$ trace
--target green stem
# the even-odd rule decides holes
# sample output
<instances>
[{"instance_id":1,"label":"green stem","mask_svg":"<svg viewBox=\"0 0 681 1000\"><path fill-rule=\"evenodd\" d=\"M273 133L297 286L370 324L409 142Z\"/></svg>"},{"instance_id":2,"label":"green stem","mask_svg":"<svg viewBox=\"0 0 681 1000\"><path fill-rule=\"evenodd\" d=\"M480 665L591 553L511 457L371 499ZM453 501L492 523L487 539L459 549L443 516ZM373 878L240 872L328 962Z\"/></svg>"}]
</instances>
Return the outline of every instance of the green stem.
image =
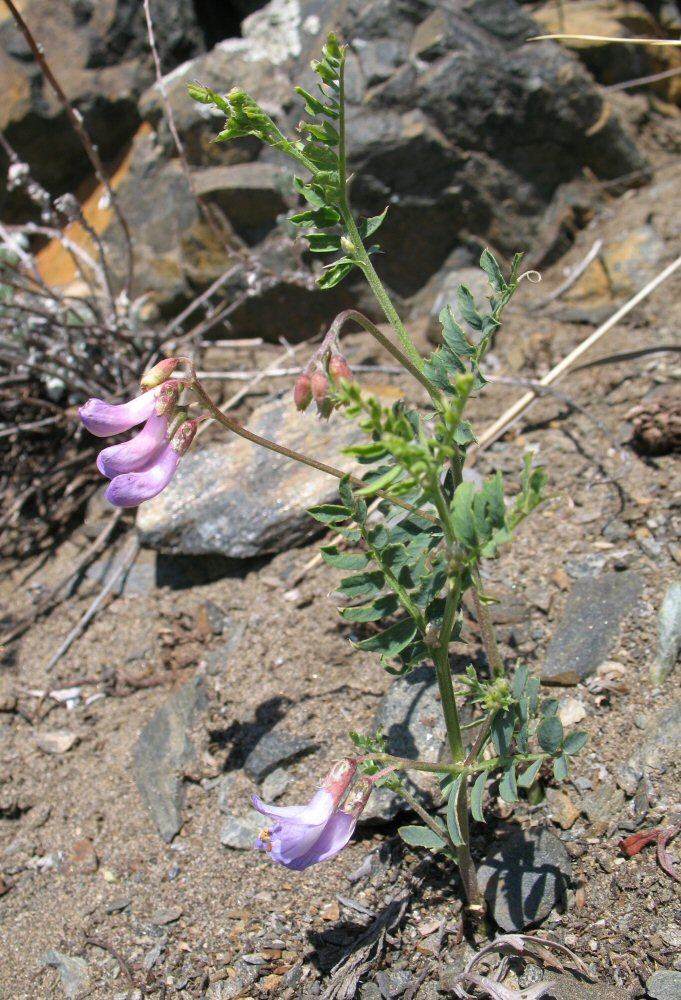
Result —
<instances>
[{"instance_id":1,"label":"green stem","mask_svg":"<svg viewBox=\"0 0 681 1000\"><path fill-rule=\"evenodd\" d=\"M398 338L406 355L416 370L423 372L423 360L414 345L404 325L371 262L350 209L347 194L347 161L345 115L344 82L345 63L343 59L339 71L339 209L348 236L354 247L354 257L361 268L377 300ZM439 394L429 382L426 386L435 404L439 403Z\"/></svg>"},{"instance_id":2,"label":"green stem","mask_svg":"<svg viewBox=\"0 0 681 1000\"><path fill-rule=\"evenodd\" d=\"M426 624L422 611L412 600L408 592L400 583L396 576L385 564L380 552L371 542L366 532L362 529L362 535L371 555L375 562L380 568L391 588L404 608L414 621L422 634L425 632Z\"/></svg>"},{"instance_id":3,"label":"green stem","mask_svg":"<svg viewBox=\"0 0 681 1000\"><path fill-rule=\"evenodd\" d=\"M388 753L378 752L373 752L358 758L359 762L368 761L387 764L400 771L407 771L411 770L442 775L452 775L456 777L462 774L472 777L482 772L487 772L506 767L513 762L517 763L518 758L513 756L497 757L475 763L460 762L455 764L438 763L398 757ZM551 760L551 755L545 752L522 755L522 762L528 764L538 760Z\"/></svg>"},{"instance_id":4,"label":"green stem","mask_svg":"<svg viewBox=\"0 0 681 1000\"><path fill-rule=\"evenodd\" d=\"M485 652L491 672L495 678L503 677L505 673L504 665L497 642L489 606L480 599L480 595L483 591L483 587L478 564L471 568L473 581L472 594L478 623Z\"/></svg>"},{"instance_id":5,"label":"green stem","mask_svg":"<svg viewBox=\"0 0 681 1000\"><path fill-rule=\"evenodd\" d=\"M457 850L446 828L437 824L424 808L420 804L415 797L410 794L407 790L401 787L400 794L408 804L413 811L418 815L428 828L442 840L454 855L456 856Z\"/></svg>"},{"instance_id":6,"label":"green stem","mask_svg":"<svg viewBox=\"0 0 681 1000\"><path fill-rule=\"evenodd\" d=\"M347 309L340 313L334 321L328 335L339 334L342 325L349 320L354 320L368 332L397 360L399 364L407 370L428 392L432 397L434 389L431 383L418 367L405 355L380 331L378 327L360 312L354 309Z\"/></svg>"}]
</instances>

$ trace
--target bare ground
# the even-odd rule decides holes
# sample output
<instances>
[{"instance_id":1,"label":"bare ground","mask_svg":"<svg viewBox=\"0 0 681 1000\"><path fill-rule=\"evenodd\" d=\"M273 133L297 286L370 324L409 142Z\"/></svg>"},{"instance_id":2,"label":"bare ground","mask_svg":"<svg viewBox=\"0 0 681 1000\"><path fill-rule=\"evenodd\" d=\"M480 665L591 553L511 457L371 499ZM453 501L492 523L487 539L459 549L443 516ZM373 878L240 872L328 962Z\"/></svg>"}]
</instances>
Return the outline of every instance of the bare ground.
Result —
<instances>
[{"instance_id":1,"label":"bare ground","mask_svg":"<svg viewBox=\"0 0 681 1000\"><path fill-rule=\"evenodd\" d=\"M0 673L0 900L0 997L15 1000L62 995L55 970L41 961L50 949L87 960L91 998L354 995L357 976L330 972L349 953L366 962L364 981L381 969L423 979L420 997L433 997L443 966L459 966L476 943L476 930L463 919L456 872L404 848L393 827L363 828L341 855L300 875L278 867L256 852L222 848L217 797L221 777L232 771L245 808L253 785L239 768L256 739L282 719L287 731L316 741L317 751L289 766L288 803L306 799L332 760L351 751L348 729L369 730L378 701L390 680L370 657L353 653L330 597L338 578L328 566L310 564L315 545L214 578L193 576L186 587L161 586L110 601L47 677L43 667L88 606L99 585L87 580L55 613L36 622L22 639L8 647ZM502 441L479 457L480 471L520 469L523 452L531 447L548 468L554 497L520 532L515 546L489 567L489 591L515 595L526 610L520 619L502 625L508 664L520 656L538 673L547 643L563 612L576 565L634 570L645 582L640 612L627 621L610 659L621 666L598 684L558 692L583 703L590 740L563 789L580 810L579 778L614 784L613 775L648 737L661 708L679 698L679 667L659 690L648 679L661 597L680 572L681 476L677 453L646 459L631 449L626 413L651 394L678 399L681 277L675 277L617 327L589 358L605 358L572 374L558 386L567 399L548 395ZM622 996L642 996L646 978L658 968L680 968L681 886L657 868L653 847L627 860L617 847L632 807L628 797L611 822L593 823L581 815L566 834L546 805L491 803L489 824L474 829L476 854L482 854L496 834L540 823L568 837L575 875L564 906L553 912L543 929L569 946ZM206 674L210 706L196 715L192 735L197 757L187 769L184 829L171 845L164 844L142 804L132 774L133 747L139 731L173 690L199 671ZM535 320L521 304L514 307L496 345L500 374L526 378L541 375L593 328L558 320L551 306ZM21 616L37 587L58 580L89 540L81 529L44 564L11 568L0 585L0 612ZM652 774L640 830L681 819L681 767L674 757ZM226 641L206 630L206 607L211 602L247 628L223 665L206 673L208 655ZM484 426L523 390L507 384L494 387L475 404L477 427ZM32 691L80 686L82 698L73 710ZM37 743L54 730L73 733L73 745L64 753L45 753ZM232 991L244 957L257 976L239 992ZM616 359L612 356L655 349L664 343L678 350ZM475 658L478 642L471 622L468 645L457 652ZM560 264L548 274L541 295L564 276ZM626 227L627 204L609 203ZM370 353L365 341L355 338L357 357ZM614 542L607 525L624 524ZM583 247L599 234L597 218ZM664 264L678 252L670 239ZM632 196L639 207L647 188ZM674 169L662 157L658 171Z\"/></svg>"}]
</instances>

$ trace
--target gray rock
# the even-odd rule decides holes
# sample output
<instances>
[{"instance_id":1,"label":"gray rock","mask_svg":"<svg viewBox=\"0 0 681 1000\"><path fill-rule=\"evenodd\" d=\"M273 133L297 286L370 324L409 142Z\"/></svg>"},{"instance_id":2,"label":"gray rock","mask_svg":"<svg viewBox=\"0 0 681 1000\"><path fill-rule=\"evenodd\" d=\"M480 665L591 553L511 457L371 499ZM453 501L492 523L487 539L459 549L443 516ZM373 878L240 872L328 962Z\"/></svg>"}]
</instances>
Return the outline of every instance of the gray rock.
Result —
<instances>
[{"instance_id":1,"label":"gray rock","mask_svg":"<svg viewBox=\"0 0 681 1000\"><path fill-rule=\"evenodd\" d=\"M631 763L635 766L640 763L649 768L663 768L676 758L681 750L681 700L667 707L646 726L649 736L640 750L634 756Z\"/></svg>"},{"instance_id":2,"label":"gray rock","mask_svg":"<svg viewBox=\"0 0 681 1000\"><path fill-rule=\"evenodd\" d=\"M305 512L308 506L330 501L336 496L335 480L326 474L308 468L231 434L229 439L193 449L183 458L173 482L164 492L138 509L137 523L143 543L168 553L197 555L214 553L235 559L246 559L274 553L305 543L318 534L321 526ZM357 428L339 416L325 424L310 413L298 414L289 395L260 406L249 419L249 429L269 439L285 442L288 447L310 455L333 456L337 466L346 471L354 467L354 461L339 454L341 449L359 438Z\"/></svg>"},{"instance_id":3,"label":"gray rock","mask_svg":"<svg viewBox=\"0 0 681 1000\"><path fill-rule=\"evenodd\" d=\"M598 788L586 794L581 801L581 809L592 823L601 822L610 823L621 816L623 809L625 797L623 790L607 780L600 784Z\"/></svg>"},{"instance_id":4,"label":"gray rock","mask_svg":"<svg viewBox=\"0 0 681 1000\"><path fill-rule=\"evenodd\" d=\"M195 171L194 181L197 192L206 202L217 205L225 214L240 236L250 243L258 242L276 223L277 216L294 207L292 179L290 171L279 165L255 162L256 163L213 166Z\"/></svg>"},{"instance_id":5,"label":"gray rock","mask_svg":"<svg viewBox=\"0 0 681 1000\"><path fill-rule=\"evenodd\" d=\"M565 846L553 833L542 827L519 832L489 850L479 870L478 876L480 885L495 921L506 932L519 931L542 922L562 897L571 874L571 862Z\"/></svg>"},{"instance_id":6,"label":"gray rock","mask_svg":"<svg viewBox=\"0 0 681 1000\"><path fill-rule=\"evenodd\" d=\"M623 1000L622 991L603 983L594 983L568 975L558 975L551 970L547 975L553 984L546 996L546 1000Z\"/></svg>"},{"instance_id":7,"label":"gray rock","mask_svg":"<svg viewBox=\"0 0 681 1000\"><path fill-rule=\"evenodd\" d=\"M182 827L183 788L180 768L194 757L194 751L187 733L195 710L204 708L207 703L207 691L204 679L196 676L179 688L161 707L141 731L135 744L133 769L138 789L163 840L169 843Z\"/></svg>"},{"instance_id":8,"label":"gray rock","mask_svg":"<svg viewBox=\"0 0 681 1000\"><path fill-rule=\"evenodd\" d=\"M61 986L65 996L68 1000L72 1000L89 991L90 985L88 965L83 958L70 956L55 950L50 950L42 956L42 964L55 968L59 972Z\"/></svg>"},{"instance_id":9,"label":"gray rock","mask_svg":"<svg viewBox=\"0 0 681 1000\"><path fill-rule=\"evenodd\" d=\"M641 770L628 763L620 766L616 766L613 770L613 775L619 786L625 793L628 797L633 797L636 793L643 775Z\"/></svg>"},{"instance_id":10,"label":"gray rock","mask_svg":"<svg viewBox=\"0 0 681 1000\"><path fill-rule=\"evenodd\" d=\"M220 781L218 796L218 807L219 811L225 814L231 813L232 807L232 800L236 778L235 774L226 774Z\"/></svg>"},{"instance_id":11,"label":"gray rock","mask_svg":"<svg viewBox=\"0 0 681 1000\"><path fill-rule=\"evenodd\" d=\"M314 91L316 84L308 63L319 56L319 42L330 29L354 41L347 74L350 168L354 174L353 201L360 214L371 215L391 206L379 240L386 253L380 264L385 280L403 295L413 295L439 270L454 247L468 248L467 263L472 264L480 249L474 235L510 253L520 245L538 246L537 227L546 225L547 208L560 198L560 191L588 168L600 177L618 177L646 169L643 157L614 112L604 115L604 99L578 61L555 45L527 46L524 40L539 29L514 0L436 5L431 2L404 3L399 0L373 0L363 4L306 0L295 4L274 0L243 24L243 37L222 42L209 53L185 64L167 78L167 91L180 134L192 165L242 163L259 157L259 163L280 162L278 154L247 138L224 144L211 143L222 122L220 116L186 99L186 83L196 79L224 94L237 84L253 95L285 130L293 131L301 116L301 104L290 101L292 79ZM141 114L154 124L164 151L175 155L158 89L153 86L140 101ZM271 300L272 322L278 323L282 305Z\"/></svg>"},{"instance_id":12,"label":"gray rock","mask_svg":"<svg viewBox=\"0 0 681 1000\"><path fill-rule=\"evenodd\" d=\"M413 973L403 970L386 971L377 972L376 979L376 983L379 988L382 1000L392 1000L392 998L401 997L405 991L414 981Z\"/></svg>"},{"instance_id":13,"label":"gray rock","mask_svg":"<svg viewBox=\"0 0 681 1000\"><path fill-rule=\"evenodd\" d=\"M289 777L286 771L282 767L278 767L267 776L262 783L261 791L263 800L269 803L274 802L278 799L285 793L289 783Z\"/></svg>"},{"instance_id":14,"label":"gray rock","mask_svg":"<svg viewBox=\"0 0 681 1000\"><path fill-rule=\"evenodd\" d=\"M220 841L224 846L239 850L254 849L259 833L267 821L258 813L254 811L246 816L228 816L223 823L220 836Z\"/></svg>"},{"instance_id":15,"label":"gray rock","mask_svg":"<svg viewBox=\"0 0 681 1000\"><path fill-rule=\"evenodd\" d=\"M666 591L658 616L657 641L655 657L650 670L652 680L654 684L661 684L671 672L675 665L681 650L681 583L673 583Z\"/></svg>"},{"instance_id":16,"label":"gray rock","mask_svg":"<svg viewBox=\"0 0 681 1000\"><path fill-rule=\"evenodd\" d=\"M621 622L631 613L638 603L642 588L642 580L636 573L630 572L612 573L597 577L582 577L575 582L569 595L563 616L548 646L541 678L544 683L567 685L575 684L592 674L609 655L618 636Z\"/></svg>"},{"instance_id":17,"label":"gray rock","mask_svg":"<svg viewBox=\"0 0 681 1000\"><path fill-rule=\"evenodd\" d=\"M262 736L245 760L244 769L247 775L257 782L261 781L276 768L316 749L317 745L314 741L275 730L271 730Z\"/></svg>"},{"instance_id":18,"label":"gray rock","mask_svg":"<svg viewBox=\"0 0 681 1000\"><path fill-rule=\"evenodd\" d=\"M372 728L374 732L381 730L386 738L388 750L395 755L422 759L428 761L437 761L446 743L446 732L434 670L426 665L394 681L379 703ZM360 822L387 821L395 817L400 810L409 809L404 800L386 788L380 788L373 792L368 804L361 816ZM423 785L413 774L403 782L408 790L423 802L431 803L431 797L428 791L428 779L422 779Z\"/></svg>"},{"instance_id":19,"label":"gray rock","mask_svg":"<svg viewBox=\"0 0 681 1000\"><path fill-rule=\"evenodd\" d=\"M655 1000L681 1000L681 972L675 971L662 970L655 973L646 981L646 988L649 996Z\"/></svg>"},{"instance_id":20,"label":"gray rock","mask_svg":"<svg viewBox=\"0 0 681 1000\"><path fill-rule=\"evenodd\" d=\"M206 668L208 673L213 676L221 673L228 668L230 659L246 630L246 622L234 623L229 616L224 616L221 621L221 628L228 631L228 638L215 650L208 655Z\"/></svg>"}]
</instances>

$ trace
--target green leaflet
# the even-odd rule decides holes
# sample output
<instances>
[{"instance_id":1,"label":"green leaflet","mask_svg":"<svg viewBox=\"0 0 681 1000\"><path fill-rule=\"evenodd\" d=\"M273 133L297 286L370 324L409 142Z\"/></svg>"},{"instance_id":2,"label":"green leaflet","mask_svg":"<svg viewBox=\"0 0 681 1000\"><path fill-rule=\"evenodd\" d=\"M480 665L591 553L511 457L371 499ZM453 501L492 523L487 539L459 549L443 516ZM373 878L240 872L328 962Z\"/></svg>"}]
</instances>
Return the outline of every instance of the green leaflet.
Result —
<instances>
[{"instance_id":1,"label":"green leaflet","mask_svg":"<svg viewBox=\"0 0 681 1000\"><path fill-rule=\"evenodd\" d=\"M452 783L449 794L447 812L447 828L451 839L455 846L461 846L465 843L459 823L457 812L457 806L459 794L463 783L466 778L461 774L456 777Z\"/></svg>"},{"instance_id":2,"label":"green leaflet","mask_svg":"<svg viewBox=\"0 0 681 1000\"><path fill-rule=\"evenodd\" d=\"M518 800L518 796L516 780L516 768L515 764L511 764L504 770L499 789L499 794L502 799L509 803L513 803Z\"/></svg>"},{"instance_id":3,"label":"green leaflet","mask_svg":"<svg viewBox=\"0 0 681 1000\"><path fill-rule=\"evenodd\" d=\"M323 524L333 525L346 520L351 516L352 511L343 506L332 504L327 504L308 508L308 513L316 520Z\"/></svg>"},{"instance_id":4,"label":"green leaflet","mask_svg":"<svg viewBox=\"0 0 681 1000\"><path fill-rule=\"evenodd\" d=\"M567 735L563 743L563 753L569 755L573 755L579 752L584 747L588 740L588 733L581 731L575 731Z\"/></svg>"},{"instance_id":5,"label":"green leaflet","mask_svg":"<svg viewBox=\"0 0 681 1000\"><path fill-rule=\"evenodd\" d=\"M549 715L542 720L538 726L536 735L541 748L548 753L555 754L562 745L563 741L563 726L560 719L557 715Z\"/></svg>"},{"instance_id":6,"label":"green leaflet","mask_svg":"<svg viewBox=\"0 0 681 1000\"><path fill-rule=\"evenodd\" d=\"M479 822L485 822L482 807L483 806L484 792L488 776L487 771L481 771L474 784L471 793L471 798L470 803L471 813L474 819Z\"/></svg>"},{"instance_id":7,"label":"green leaflet","mask_svg":"<svg viewBox=\"0 0 681 1000\"><path fill-rule=\"evenodd\" d=\"M452 506L452 521L457 540L461 545L470 550L475 550L478 544L478 540L472 508L472 502L475 490L474 482L464 481L456 489Z\"/></svg>"},{"instance_id":8,"label":"green leaflet","mask_svg":"<svg viewBox=\"0 0 681 1000\"><path fill-rule=\"evenodd\" d=\"M524 788L529 788L534 783L543 763L544 762L540 759L533 762L517 779L517 786Z\"/></svg>"},{"instance_id":9,"label":"green leaflet","mask_svg":"<svg viewBox=\"0 0 681 1000\"><path fill-rule=\"evenodd\" d=\"M346 598L359 598L370 599L378 596L385 586L385 579L384 574L379 570L350 575L343 580L338 588L338 592L343 594Z\"/></svg>"},{"instance_id":10,"label":"green leaflet","mask_svg":"<svg viewBox=\"0 0 681 1000\"><path fill-rule=\"evenodd\" d=\"M441 837L438 837L433 830L428 827L424 826L411 825L398 828L398 832L403 841L410 846L424 848L430 850L440 850L446 846L445 840Z\"/></svg>"},{"instance_id":11,"label":"green leaflet","mask_svg":"<svg viewBox=\"0 0 681 1000\"><path fill-rule=\"evenodd\" d=\"M469 358L474 356L475 350L468 340L463 329L454 318L450 307L446 306L439 314L439 320L442 326L443 338L443 342L449 349L454 357L459 358Z\"/></svg>"},{"instance_id":12,"label":"green leaflet","mask_svg":"<svg viewBox=\"0 0 681 1000\"><path fill-rule=\"evenodd\" d=\"M568 777L569 769L568 758L566 754L562 753L561 755L555 758L553 765L554 778L558 781L562 781Z\"/></svg>"},{"instance_id":13,"label":"green leaflet","mask_svg":"<svg viewBox=\"0 0 681 1000\"><path fill-rule=\"evenodd\" d=\"M458 288L457 299L460 313L465 322L476 331L482 331L483 327L483 318L477 310L473 297L469 289L465 285L461 284Z\"/></svg>"},{"instance_id":14,"label":"green leaflet","mask_svg":"<svg viewBox=\"0 0 681 1000\"><path fill-rule=\"evenodd\" d=\"M336 546L325 546L320 549L322 557L326 563L339 569L348 570L363 570L371 563L371 557L364 553L359 553L353 554L339 551Z\"/></svg>"},{"instance_id":15,"label":"green leaflet","mask_svg":"<svg viewBox=\"0 0 681 1000\"><path fill-rule=\"evenodd\" d=\"M504 278L500 268L496 260L489 250L485 249L482 253L480 260L480 267L484 270L488 277L489 282L494 291L501 293L505 292L509 288Z\"/></svg>"},{"instance_id":16,"label":"green leaflet","mask_svg":"<svg viewBox=\"0 0 681 1000\"><path fill-rule=\"evenodd\" d=\"M378 634L367 639L352 643L354 647L361 650L379 653L387 659L393 658L412 642L417 633L417 625L410 617L390 626Z\"/></svg>"},{"instance_id":17,"label":"green leaflet","mask_svg":"<svg viewBox=\"0 0 681 1000\"><path fill-rule=\"evenodd\" d=\"M378 598L370 605L357 606L337 609L344 621L360 623L380 620L396 613L399 608L399 600L395 594L385 594Z\"/></svg>"}]
</instances>

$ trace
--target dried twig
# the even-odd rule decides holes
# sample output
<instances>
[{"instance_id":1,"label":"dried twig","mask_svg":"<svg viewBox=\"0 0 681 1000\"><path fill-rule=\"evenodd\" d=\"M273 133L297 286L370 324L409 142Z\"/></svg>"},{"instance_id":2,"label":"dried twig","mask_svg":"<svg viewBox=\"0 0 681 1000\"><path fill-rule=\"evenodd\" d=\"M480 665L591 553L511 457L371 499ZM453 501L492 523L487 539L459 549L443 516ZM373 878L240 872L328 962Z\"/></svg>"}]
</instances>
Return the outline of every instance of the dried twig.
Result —
<instances>
[{"instance_id":1,"label":"dried twig","mask_svg":"<svg viewBox=\"0 0 681 1000\"><path fill-rule=\"evenodd\" d=\"M82 117L78 111L72 107L46 59L43 46L38 44L15 4L13 0L4 0L25 39L44 76L54 91L79 139L91 163L98 180L106 192L123 233L126 246L128 267L125 287L128 295L132 284L133 264L132 244L128 225L118 203L116 195L107 176L97 150L84 127Z\"/></svg>"},{"instance_id":2,"label":"dried twig","mask_svg":"<svg viewBox=\"0 0 681 1000\"><path fill-rule=\"evenodd\" d=\"M50 672L75 640L79 637L113 590L119 581L132 565L139 551L140 545L137 535L133 533L120 558L114 567L105 585L87 610L56 651L45 668L45 672Z\"/></svg>"},{"instance_id":3,"label":"dried twig","mask_svg":"<svg viewBox=\"0 0 681 1000\"><path fill-rule=\"evenodd\" d=\"M681 67L676 67L667 70L606 86L603 89L608 92L615 92L630 89L671 78L681 74Z\"/></svg>"},{"instance_id":4,"label":"dried twig","mask_svg":"<svg viewBox=\"0 0 681 1000\"><path fill-rule=\"evenodd\" d=\"M79 560L35 606L29 615L6 632L0 636L0 648L22 635L37 618L51 610L59 603L59 594L81 575L87 567L105 547L124 513L123 509L116 509L91 545L87 548Z\"/></svg>"},{"instance_id":5,"label":"dried twig","mask_svg":"<svg viewBox=\"0 0 681 1000\"><path fill-rule=\"evenodd\" d=\"M359 980L373 970L380 961L389 932L400 925L409 907L412 895L412 888L408 887L390 900L385 908L359 937L348 954L331 970L329 985L323 995L322 1000L352 1000L356 995Z\"/></svg>"},{"instance_id":6,"label":"dried twig","mask_svg":"<svg viewBox=\"0 0 681 1000\"><path fill-rule=\"evenodd\" d=\"M128 964L117 949L108 943L100 939L91 937L85 937L85 943L89 945L109 952L118 964L130 987L135 989L135 983Z\"/></svg>"}]
</instances>

